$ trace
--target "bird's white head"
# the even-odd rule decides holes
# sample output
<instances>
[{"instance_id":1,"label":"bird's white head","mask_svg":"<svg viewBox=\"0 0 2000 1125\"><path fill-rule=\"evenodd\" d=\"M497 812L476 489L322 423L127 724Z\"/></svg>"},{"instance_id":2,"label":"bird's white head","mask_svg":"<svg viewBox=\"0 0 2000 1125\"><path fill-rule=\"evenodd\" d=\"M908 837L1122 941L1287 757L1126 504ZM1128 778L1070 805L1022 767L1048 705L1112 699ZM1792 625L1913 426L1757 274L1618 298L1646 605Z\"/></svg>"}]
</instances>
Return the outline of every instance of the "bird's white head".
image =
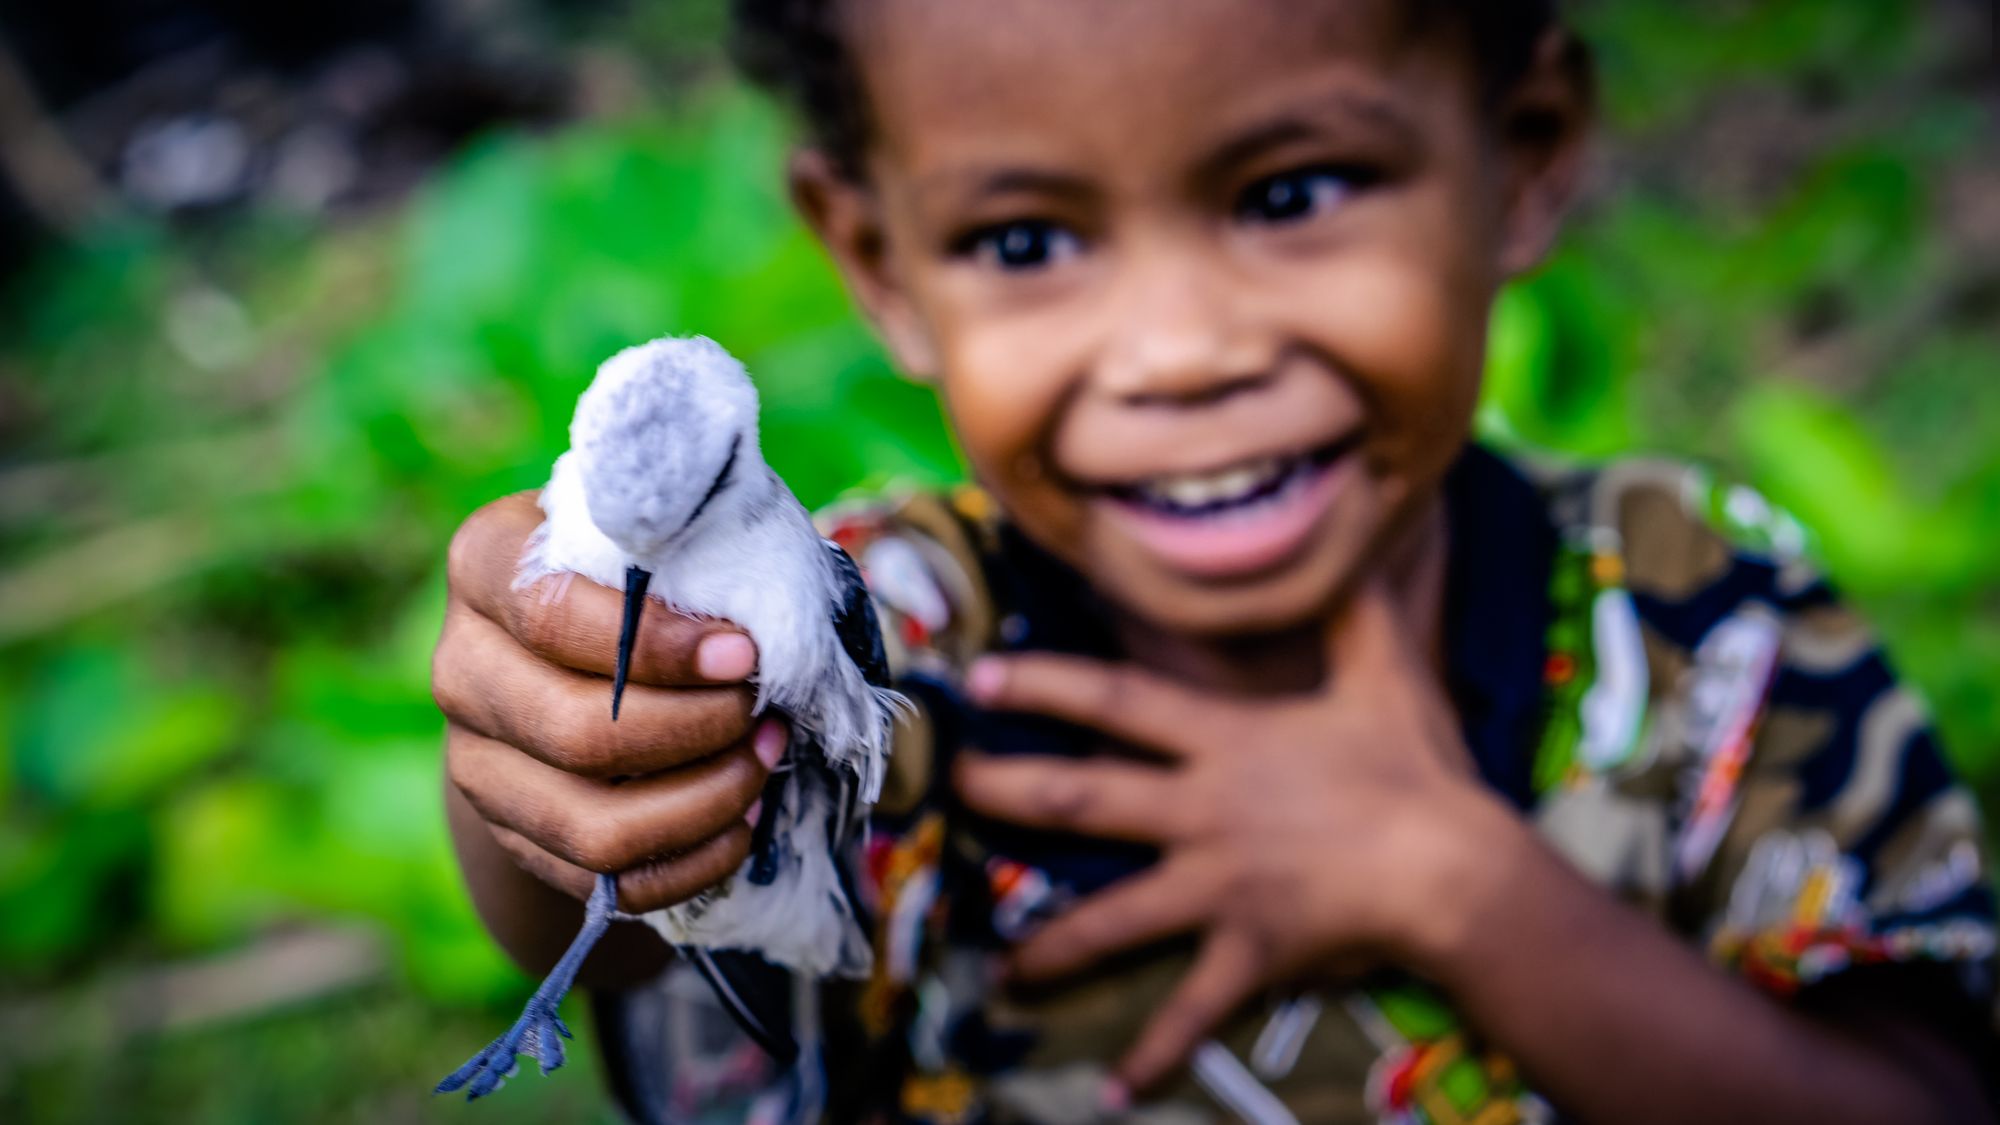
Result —
<instances>
[{"instance_id":1,"label":"bird's white head","mask_svg":"<svg viewBox=\"0 0 2000 1125\"><path fill-rule=\"evenodd\" d=\"M743 365L711 339L697 336L659 339L621 351L602 364L591 386L581 396L571 427L571 448L578 460L591 521L622 550L643 555L659 550L711 509L723 505L729 492L762 463L757 447L757 394Z\"/></svg>"}]
</instances>

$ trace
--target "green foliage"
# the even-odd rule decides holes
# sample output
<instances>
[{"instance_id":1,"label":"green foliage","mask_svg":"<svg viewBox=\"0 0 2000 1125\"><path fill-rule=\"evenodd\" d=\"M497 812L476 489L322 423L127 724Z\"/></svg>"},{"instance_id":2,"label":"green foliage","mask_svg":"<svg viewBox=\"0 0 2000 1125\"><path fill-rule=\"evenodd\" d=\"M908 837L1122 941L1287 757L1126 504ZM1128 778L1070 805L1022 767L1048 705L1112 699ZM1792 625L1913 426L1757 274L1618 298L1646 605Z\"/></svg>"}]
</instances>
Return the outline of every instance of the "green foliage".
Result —
<instances>
[{"instance_id":1,"label":"green foliage","mask_svg":"<svg viewBox=\"0 0 2000 1125\"><path fill-rule=\"evenodd\" d=\"M587 1021L572 1021L577 1038L571 1048L575 1061L555 1078L543 1079L530 1064L506 1085L504 1094L474 1104L430 1095L439 1056L493 1035L493 1015L439 1010L398 986L379 987L305 1008L277 1011L240 1026L192 1028L158 1042L113 1043L100 1052L38 1062L0 1084L0 1119L44 1125L162 1125L191 1121L211 1125L267 1125L307 1121L343 1125L444 1122L472 1125L540 1125L547 1122L612 1125L618 1122L589 1073L593 1030Z\"/></svg>"}]
</instances>

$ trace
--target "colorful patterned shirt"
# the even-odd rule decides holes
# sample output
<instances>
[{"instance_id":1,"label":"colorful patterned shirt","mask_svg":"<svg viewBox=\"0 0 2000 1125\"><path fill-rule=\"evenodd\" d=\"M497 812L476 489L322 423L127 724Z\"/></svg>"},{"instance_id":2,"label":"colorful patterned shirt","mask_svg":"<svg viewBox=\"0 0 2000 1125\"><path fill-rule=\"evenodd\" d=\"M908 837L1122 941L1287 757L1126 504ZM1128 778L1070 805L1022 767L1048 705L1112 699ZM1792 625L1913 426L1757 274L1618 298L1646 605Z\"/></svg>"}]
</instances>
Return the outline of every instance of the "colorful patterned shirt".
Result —
<instances>
[{"instance_id":1,"label":"colorful patterned shirt","mask_svg":"<svg viewBox=\"0 0 2000 1125\"><path fill-rule=\"evenodd\" d=\"M1818 991L1868 976L1956 1043L1991 1041L1995 929L1978 808L1945 766L1920 701L1896 681L1870 633L1800 558L1804 534L1755 495L1679 465L1634 461L1596 470L1526 470L1474 446L1448 477L1447 685L1480 774L1584 874L1780 1002L1809 1004ZM959 692L961 670L985 651L1034 649L1117 657L1103 608L1080 579L1014 531L978 490L835 508L824 527L860 562L877 602L899 685L919 706L902 728L864 853L851 857L874 924L875 964L869 980L801 991L823 1032L799 1069L780 1075L730 1027L697 983L672 970L654 986L599 999L599 1025L620 1102L636 1121L831 1119L924 1122L1102 1122L1095 1095L1112 1062L1191 963L1192 946L1174 942L1115 959L1064 985L1024 997L993 986L995 955L1053 913L1149 863L1147 849L1037 833L974 818L951 799L948 760L960 746L997 754L1090 754L1093 736L1044 719L980 713ZM1494 1125L1561 1118L1428 987L1393 972L1342 989L1286 992L1239 1012L1159 1095L1114 1120L1150 1123L1378 1122Z\"/></svg>"}]
</instances>

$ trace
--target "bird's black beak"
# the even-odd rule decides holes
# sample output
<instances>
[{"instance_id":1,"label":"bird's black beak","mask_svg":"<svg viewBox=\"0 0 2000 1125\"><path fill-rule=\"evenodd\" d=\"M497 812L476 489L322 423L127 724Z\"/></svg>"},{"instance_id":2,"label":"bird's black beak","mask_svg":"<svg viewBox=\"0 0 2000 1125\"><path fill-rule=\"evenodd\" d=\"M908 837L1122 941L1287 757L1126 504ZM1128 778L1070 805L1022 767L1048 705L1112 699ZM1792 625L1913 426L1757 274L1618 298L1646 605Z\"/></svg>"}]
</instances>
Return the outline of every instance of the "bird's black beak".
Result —
<instances>
[{"instance_id":1,"label":"bird's black beak","mask_svg":"<svg viewBox=\"0 0 2000 1125\"><path fill-rule=\"evenodd\" d=\"M650 572L637 566L627 567L622 622L616 657L611 712L614 722L618 718L623 691L626 684L637 631L643 611L648 587L652 576Z\"/></svg>"}]
</instances>

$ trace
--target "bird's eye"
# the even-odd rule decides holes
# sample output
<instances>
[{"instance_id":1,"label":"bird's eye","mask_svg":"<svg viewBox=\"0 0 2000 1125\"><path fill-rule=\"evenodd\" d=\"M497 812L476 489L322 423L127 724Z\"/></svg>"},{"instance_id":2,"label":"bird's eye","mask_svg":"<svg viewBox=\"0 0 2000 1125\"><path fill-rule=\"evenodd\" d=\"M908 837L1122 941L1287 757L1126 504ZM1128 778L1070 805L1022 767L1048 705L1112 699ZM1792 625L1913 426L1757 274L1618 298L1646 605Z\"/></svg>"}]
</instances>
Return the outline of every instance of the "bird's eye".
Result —
<instances>
[{"instance_id":1,"label":"bird's eye","mask_svg":"<svg viewBox=\"0 0 2000 1125\"><path fill-rule=\"evenodd\" d=\"M990 226L973 232L961 242L962 251L979 262L1005 271L1020 272L1040 270L1075 256L1083 247L1076 233L1055 223L1043 220L1018 220Z\"/></svg>"},{"instance_id":2,"label":"bird's eye","mask_svg":"<svg viewBox=\"0 0 2000 1125\"><path fill-rule=\"evenodd\" d=\"M1274 225L1297 223L1330 211L1344 202L1360 185L1360 178L1352 172L1322 166L1297 169L1262 178L1252 183L1242 191L1236 202L1235 213L1239 220Z\"/></svg>"}]
</instances>

